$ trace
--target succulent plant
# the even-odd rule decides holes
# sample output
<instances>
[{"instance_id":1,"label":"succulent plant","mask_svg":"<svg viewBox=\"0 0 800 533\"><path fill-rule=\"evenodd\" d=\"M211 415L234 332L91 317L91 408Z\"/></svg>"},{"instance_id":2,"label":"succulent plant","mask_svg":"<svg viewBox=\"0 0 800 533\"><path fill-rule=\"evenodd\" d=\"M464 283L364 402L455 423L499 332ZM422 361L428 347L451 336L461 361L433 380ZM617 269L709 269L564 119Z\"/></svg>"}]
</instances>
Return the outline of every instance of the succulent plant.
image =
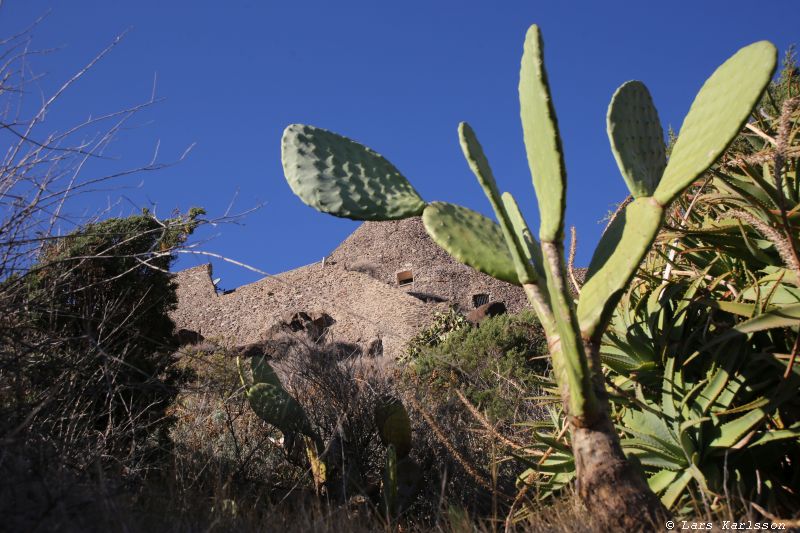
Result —
<instances>
[{"instance_id":1,"label":"succulent plant","mask_svg":"<svg viewBox=\"0 0 800 533\"><path fill-rule=\"evenodd\" d=\"M519 92L525 146L541 219L538 244L511 195L500 193L486 157L472 129L464 122L458 128L462 150L493 208L497 223L467 208L441 202L425 203L396 169L370 149L344 137L308 126L290 125L284 133L282 156L286 177L295 192L310 206L333 215L357 219L385 220L422 214L424 226L434 241L456 259L486 274L523 286L548 338L555 373L573 429L573 444L581 498L609 526L643 527L642 512L653 520L662 510L658 501L626 461L610 420L598 353L599 343L614 309L661 227L666 207L719 157L743 126L773 74L776 63L776 48L765 40L744 47L719 67L704 84L690 109L667 163L664 157L665 150L658 117L647 89L639 82L628 82L615 93L608 111L608 128L612 149L634 199L614 221L597 246L577 306L567 289L563 244L566 179L563 151L544 64L543 43L538 26L532 25L525 38L520 75Z\"/></svg>"},{"instance_id":2,"label":"succulent plant","mask_svg":"<svg viewBox=\"0 0 800 533\"><path fill-rule=\"evenodd\" d=\"M254 356L251 361L253 384L246 389L246 395L252 408L260 418L279 429L286 435L289 434L300 433L314 439L317 438L301 405L284 388L274 370L264 356Z\"/></svg>"},{"instance_id":3,"label":"succulent plant","mask_svg":"<svg viewBox=\"0 0 800 533\"><path fill-rule=\"evenodd\" d=\"M407 456L411 449L412 441L411 423L408 413L400 400L394 397L382 398L377 402L375 409L375 422L380 439L384 446L392 446L398 457L403 458Z\"/></svg>"},{"instance_id":4,"label":"succulent plant","mask_svg":"<svg viewBox=\"0 0 800 533\"><path fill-rule=\"evenodd\" d=\"M285 129L282 141L282 160L287 179L292 189L305 203L318 210L339 216L359 220L381 220L400 219L421 214L425 204L409 182L392 164L381 155L362 145L322 129L311 126L294 124Z\"/></svg>"},{"instance_id":5,"label":"succulent plant","mask_svg":"<svg viewBox=\"0 0 800 533\"><path fill-rule=\"evenodd\" d=\"M294 441L295 434L301 434L316 488L319 493L329 488L328 496L338 494L337 489L342 486L361 485L360 481L352 484L353 479L362 477L360 472L343 473L337 451L340 451L342 435L338 433L326 444L313 428L305 411L298 401L285 389L275 371L264 356L256 355L251 358L251 381L247 380L238 357L237 364L246 396L254 412L263 420L281 431L284 435L284 442ZM377 399L374 408L375 426L379 437L386 450L383 484L383 493L388 519L392 520L411 503L419 491L423 477L421 469L409 456L412 446L411 422L408 413L400 400L393 396L382 396Z\"/></svg>"}]
</instances>

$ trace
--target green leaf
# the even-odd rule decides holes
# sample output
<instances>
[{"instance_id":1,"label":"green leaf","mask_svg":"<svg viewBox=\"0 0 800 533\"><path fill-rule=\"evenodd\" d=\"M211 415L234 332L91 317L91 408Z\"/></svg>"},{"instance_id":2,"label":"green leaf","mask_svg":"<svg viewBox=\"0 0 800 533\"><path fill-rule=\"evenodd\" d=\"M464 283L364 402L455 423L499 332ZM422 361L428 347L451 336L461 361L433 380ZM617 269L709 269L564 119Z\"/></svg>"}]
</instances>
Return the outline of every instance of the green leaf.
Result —
<instances>
[{"instance_id":1,"label":"green leaf","mask_svg":"<svg viewBox=\"0 0 800 533\"><path fill-rule=\"evenodd\" d=\"M800 303L780 307L761 314L738 324L733 329L734 331L745 334L776 328L797 326L800 322Z\"/></svg>"},{"instance_id":2,"label":"green leaf","mask_svg":"<svg viewBox=\"0 0 800 533\"><path fill-rule=\"evenodd\" d=\"M692 472L689 470L685 470L676 481L669 485L669 486L661 497L662 504L668 509L671 509L676 503L692 479Z\"/></svg>"},{"instance_id":3,"label":"green leaf","mask_svg":"<svg viewBox=\"0 0 800 533\"><path fill-rule=\"evenodd\" d=\"M538 202L541 220L540 240L551 242L561 242L563 235L563 219L565 204L566 174L564 164L562 147L544 65L542 38L538 26L532 24L526 35L520 73L519 92L523 132L528 162Z\"/></svg>"},{"instance_id":4,"label":"green leaf","mask_svg":"<svg viewBox=\"0 0 800 533\"><path fill-rule=\"evenodd\" d=\"M506 245L502 231L498 224L486 217L465 207L442 202L433 202L427 206L423 213L423 222L427 232L435 242L457 260L495 278L519 285L516 268Z\"/></svg>"},{"instance_id":5,"label":"green leaf","mask_svg":"<svg viewBox=\"0 0 800 533\"><path fill-rule=\"evenodd\" d=\"M744 125L773 75L777 60L777 52L774 46L766 41L760 41L741 49L718 68L705 83L697 95L685 119L663 175L654 195L659 204L666 206L684 189L711 166L729 145Z\"/></svg>"},{"instance_id":6,"label":"green leaf","mask_svg":"<svg viewBox=\"0 0 800 533\"><path fill-rule=\"evenodd\" d=\"M712 308L717 309L732 314L748 318L753 316L756 310L756 306L754 304L750 304L739 302L735 302L720 300L702 299L701 302Z\"/></svg>"},{"instance_id":7,"label":"green leaf","mask_svg":"<svg viewBox=\"0 0 800 533\"><path fill-rule=\"evenodd\" d=\"M358 220L396 220L420 215L425 207L425 203L410 183L391 163L378 153L363 145L338 134L308 125L292 124L285 129L282 140L282 160L285 176L292 190L303 202L319 211L340 217Z\"/></svg>"},{"instance_id":8,"label":"green leaf","mask_svg":"<svg viewBox=\"0 0 800 533\"><path fill-rule=\"evenodd\" d=\"M781 430L772 430L765 433L749 443L747 448L751 448L769 443L787 439L800 439L800 423L795 423L789 428Z\"/></svg>"},{"instance_id":9,"label":"green leaf","mask_svg":"<svg viewBox=\"0 0 800 533\"><path fill-rule=\"evenodd\" d=\"M662 492L667 489L678 476L679 475L678 471L662 470L648 478L648 485L653 492L657 494Z\"/></svg>"},{"instance_id":10,"label":"green leaf","mask_svg":"<svg viewBox=\"0 0 800 533\"><path fill-rule=\"evenodd\" d=\"M742 416L727 422L719 426L719 435L709 443L709 449L727 449L737 444L745 434L758 426L764 419L767 413L762 409L755 409Z\"/></svg>"},{"instance_id":11,"label":"green leaf","mask_svg":"<svg viewBox=\"0 0 800 533\"><path fill-rule=\"evenodd\" d=\"M612 97L607 114L607 129L612 151L630 192L634 197L651 196L656 188L666 165L666 154L662 127L650 94L645 85L638 81L629 81L619 87Z\"/></svg>"}]
</instances>

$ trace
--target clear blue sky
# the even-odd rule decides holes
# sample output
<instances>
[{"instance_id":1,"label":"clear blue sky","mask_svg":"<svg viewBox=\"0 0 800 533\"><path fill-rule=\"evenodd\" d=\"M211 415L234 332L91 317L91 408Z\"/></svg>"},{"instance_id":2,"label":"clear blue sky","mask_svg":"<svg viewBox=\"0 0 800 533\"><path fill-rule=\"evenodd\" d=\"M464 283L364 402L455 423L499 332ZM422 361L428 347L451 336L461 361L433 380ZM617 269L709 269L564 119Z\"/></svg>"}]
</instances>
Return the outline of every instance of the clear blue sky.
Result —
<instances>
[{"instance_id":1,"label":"clear blue sky","mask_svg":"<svg viewBox=\"0 0 800 533\"><path fill-rule=\"evenodd\" d=\"M275 274L323 258L358 224L317 213L294 197L284 180L280 160L280 135L288 123L302 122L337 131L369 145L390 159L414 184L426 200L450 200L487 213L489 208L461 155L455 128L464 119L476 129L503 189L514 192L532 223L538 222L522 140L517 97L518 70L523 37L529 24L538 22L544 34L547 66L565 148L569 179L567 223L579 229L579 264L587 264L602 227L598 222L627 192L608 148L604 117L611 94L624 80L640 79L650 87L664 125L678 129L696 91L716 66L742 46L765 38L783 50L798 39L796 1L757 2L733 0L653 1L334 1L311 0L303 2L170 0L126 2L78 0L6 0L0 9L0 32L8 36L50 8L50 15L33 33L38 47L58 46L61 50L39 58L33 68L48 75L40 84L46 92L74 72L124 30L131 28L123 42L68 94L47 122L56 130L73 120L110 111L148 99L157 72L157 93L166 100L144 113L110 150L122 168L148 161L158 140L163 161L177 158L190 143L197 143L188 160L171 168L119 182L127 188L92 195L90 209L99 209L123 195L113 214L128 214L137 206L157 206L158 213L202 205L213 216L222 214L236 196L234 209L243 210L264 202L264 207L246 218L243 225L225 225L202 233L202 238L217 235L203 247ZM224 287L233 287L261 277L236 267L214 262ZM182 258L177 267L197 265L202 259Z\"/></svg>"}]
</instances>

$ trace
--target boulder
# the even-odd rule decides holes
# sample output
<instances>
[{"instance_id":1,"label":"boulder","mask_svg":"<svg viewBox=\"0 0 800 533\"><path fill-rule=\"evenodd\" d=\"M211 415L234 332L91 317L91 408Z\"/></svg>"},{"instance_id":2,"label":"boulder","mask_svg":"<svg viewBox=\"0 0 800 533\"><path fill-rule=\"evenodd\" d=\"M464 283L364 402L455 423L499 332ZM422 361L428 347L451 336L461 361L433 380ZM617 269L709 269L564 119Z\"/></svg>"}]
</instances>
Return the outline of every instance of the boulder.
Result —
<instances>
[{"instance_id":1,"label":"boulder","mask_svg":"<svg viewBox=\"0 0 800 533\"><path fill-rule=\"evenodd\" d=\"M334 324L335 320L329 315L323 312L310 312L300 311L289 314L281 322L281 326L287 328L292 332L306 332L313 342L320 342L323 338L328 328Z\"/></svg>"},{"instance_id":2,"label":"boulder","mask_svg":"<svg viewBox=\"0 0 800 533\"><path fill-rule=\"evenodd\" d=\"M472 310L466 316L467 321L471 323L472 325L477 326L487 318L504 314L507 312L504 302L492 301Z\"/></svg>"}]
</instances>

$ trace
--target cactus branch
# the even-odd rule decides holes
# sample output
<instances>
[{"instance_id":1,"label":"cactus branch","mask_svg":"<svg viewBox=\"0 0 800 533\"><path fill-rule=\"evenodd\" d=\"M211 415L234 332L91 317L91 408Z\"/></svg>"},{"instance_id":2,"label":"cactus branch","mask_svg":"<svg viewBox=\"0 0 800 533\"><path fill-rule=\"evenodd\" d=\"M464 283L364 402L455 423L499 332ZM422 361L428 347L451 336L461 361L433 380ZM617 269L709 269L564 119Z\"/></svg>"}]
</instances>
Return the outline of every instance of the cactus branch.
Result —
<instances>
[{"instance_id":1,"label":"cactus branch","mask_svg":"<svg viewBox=\"0 0 800 533\"><path fill-rule=\"evenodd\" d=\"M563 246L559 243L543 241L541 245L546 268L548 288L553 308L558 338L548 339L554 362L554 371L559 358L563 374L557 377L563 393L567 397L568 412L575 426L582 426L590 423L596 416L597 405L584 349L577 326L578 322L566 283Z\"/></svg>"},{"instance_id":2,"label":"cactus branch","mask_svg":"<svg viewBox=\"0 0 800 533\"><path fill-rule=\"evenodd\" d=\"M502 230L505 241L515 265L519 282L523 284L538 284L536 271L530 261L530 254L525 253L527 247L515 230L508 213L499 193L495 180L487 159L473 130L466 122L461 122L458 129L460 142L465 157L471 169L477 178L494 211Z\"/></svg>"}]
</instances>

